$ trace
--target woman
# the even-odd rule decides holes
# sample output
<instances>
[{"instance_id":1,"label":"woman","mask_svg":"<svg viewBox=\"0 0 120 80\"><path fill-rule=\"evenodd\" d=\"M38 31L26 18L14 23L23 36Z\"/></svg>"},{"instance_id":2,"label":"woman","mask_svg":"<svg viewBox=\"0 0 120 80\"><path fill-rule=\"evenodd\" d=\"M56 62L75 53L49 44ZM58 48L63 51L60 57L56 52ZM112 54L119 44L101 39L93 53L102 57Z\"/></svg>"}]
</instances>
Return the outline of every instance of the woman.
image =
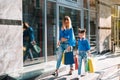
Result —
<instances>
[{"instance_id":1,"label":"woman","mask_svg":"<svg viewBox=\"0 0 120 80\"><path fill-rule=\"evenodd\" d=\"M69 16L65 16L63 20L61 30L60 28L59 39L57 46L59 46L57 52L57 61L56 70L53 74L54 76L58 76L58 72L61 62L62 59L62 55L65 50L70 51L71 51L72 47L75 46L75 41L74 32L71 24L71 20ZM73 70L73 66L71 63L70 68L69 74L71 75Z\"/></svg>"},{"instance_id":2,"label":"woman","mask_svg":"<svg viewBox=\"0 0 120 80\"><path fill-rule=\"evenodd\" d=\"M33 60L33 55L31 49L32 49L34 44L36 44L34 34L33 28L29 26L30 25L26 22L23 22L23 46L26 47L26 51L24 57L24 62L26 60L29 55L30 58L32 62Z\"/></svg>"}]
</instances>

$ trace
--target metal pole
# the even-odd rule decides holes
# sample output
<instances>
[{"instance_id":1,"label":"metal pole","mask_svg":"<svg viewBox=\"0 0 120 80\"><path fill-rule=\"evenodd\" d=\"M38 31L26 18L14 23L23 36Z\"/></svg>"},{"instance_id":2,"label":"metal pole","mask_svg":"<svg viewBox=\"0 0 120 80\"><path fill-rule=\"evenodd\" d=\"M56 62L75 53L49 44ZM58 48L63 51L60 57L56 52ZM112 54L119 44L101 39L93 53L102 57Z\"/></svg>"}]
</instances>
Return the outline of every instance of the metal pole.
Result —
<instances>
[{"instance_id":1,"label":"metal pole","mask_svg":"<svg viewBox=\"0 0 120 80\"><path fill-rule=\"evenodd\" d=\"M88 12L88 39L90 42L90 2L89 1L91 0L87 0Z\"/></svg>"},{"instance_id":2,"label":"metal pole","mask_svg":"<svg viewBox=\"0 0 120 80\"><path fill-rule=\"evenodd\" d=\"M79 28L83 29L84 27L84 7L83 3L84 4L83 0L82 1L82 5L81 16L81 27Z\"/></svg>"},{"instance_id":3,"label":"metal pole","mask_svg":"<svg viewBox=\"0 0 120 80\"><path fill-rule=\"evenodd\" d=\"M46 63L47 61L47 15L46 17L47 13L47 0L44 0L44 42L45 40L44 45L44 53L45 55L44 54L45 57L44 59Z\"/></svg>"},{"instance_id":4,"label":"metal pole","mask_svg":"<svg viewBox=\"0 0 120 80\"><path fill-rule=\"evenodd\" d=\"M56 5L56 25L57 37L57 43L59 40L59 9L58 0L57 0Z\"/></svg>"}]
</instances>

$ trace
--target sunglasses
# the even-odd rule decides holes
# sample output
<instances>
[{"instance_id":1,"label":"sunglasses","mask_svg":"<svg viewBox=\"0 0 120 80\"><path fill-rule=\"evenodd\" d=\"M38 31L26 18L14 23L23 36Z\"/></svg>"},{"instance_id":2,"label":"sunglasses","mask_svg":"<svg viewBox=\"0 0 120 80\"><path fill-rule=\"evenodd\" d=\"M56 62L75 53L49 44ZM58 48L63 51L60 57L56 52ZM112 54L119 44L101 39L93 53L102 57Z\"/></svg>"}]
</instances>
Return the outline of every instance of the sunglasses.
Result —
<instances>
[{"instance_id":1,"label":"sunglasses","mask_svg":"<svg viewBox=\"0 0 120 80\"><path fill-rule=\"evenodd\" d=\"M64 18L64 22L66 20L70 20L68 18Z\"/></svg>"}]
</instances>

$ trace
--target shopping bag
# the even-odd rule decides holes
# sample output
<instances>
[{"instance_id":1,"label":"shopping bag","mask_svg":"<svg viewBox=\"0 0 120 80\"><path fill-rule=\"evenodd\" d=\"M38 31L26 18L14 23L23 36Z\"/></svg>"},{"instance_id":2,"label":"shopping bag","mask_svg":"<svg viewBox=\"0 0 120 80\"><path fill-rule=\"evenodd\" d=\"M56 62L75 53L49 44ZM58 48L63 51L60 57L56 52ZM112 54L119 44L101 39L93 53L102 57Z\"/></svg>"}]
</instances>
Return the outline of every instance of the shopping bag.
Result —
<instances>
[{"instance_id":1,"label":"shopping bag","mask_svg":"<svg viewBox=\"0 0 120 80\"><path fill-rule=\"evenodd\" d=\"M37 45L35 45L37 44L33 45L33 47L36 52L36 53L40 53L41 52L41 48Z\"/></svg>"},{"instance_id":2,"label":"shopping bag","mask_svg":"<svg viewBox=\"0 0 120 80\"><path fill-rule=\"evenodd\" d=\"M75 70L79 69L78 68L78 58L75 54L74 60L75 66Z\"/></svg>"},{"instance_id":3,"label":"shopping bag","mask_svg":"<svg viewBox=\"0 0 120 80\"><path fill-rule=\"evenodd\" d=\"M65 65L69 65L74 63L74 59L73 52L71 51L69 52L65 52L64 55L64 63Z\"/></svg>"},{"instance_id":4,"label":"shopping bag","mask_svg":"<svg viewBox=\"0 0 120 80\"><path fill-rule=\"evenodd\" d=\"M88 60L89 72L93 73L94 72L94 68L92 59L90 58L88 58Z\"/></svg>"},{"instance_id":5,"label":"shopping bag","mask_svg":"<svg viewBox=\"0 0 120 80\"><path fill-rule=\"evenodd\" d=\"M87 61L85 65L85 72L88 72L89 70L88 59L87 60Z\"/></svg>"}]
</instances>

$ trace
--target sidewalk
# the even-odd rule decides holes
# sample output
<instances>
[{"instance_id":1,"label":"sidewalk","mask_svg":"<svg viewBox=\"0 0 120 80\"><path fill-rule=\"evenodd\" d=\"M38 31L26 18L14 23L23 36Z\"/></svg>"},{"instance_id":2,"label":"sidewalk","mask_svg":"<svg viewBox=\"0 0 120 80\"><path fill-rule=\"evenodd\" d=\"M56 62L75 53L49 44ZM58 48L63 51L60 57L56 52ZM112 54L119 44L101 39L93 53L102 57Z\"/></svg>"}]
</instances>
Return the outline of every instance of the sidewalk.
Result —
<instances>
[{"instance_id":1,"label":"sidewalk","mask_svg":"<svg viewBox=\"0 0 120 80\"><path fill-rule=\"evenodd\" d=\"M102 80L120 80L120 52L115 52L117 53L112 54L114 53L107 53L103 55L95 57L95 68L96 72L100 73L99 79Z\"/></svg>"},{"instance_id":2,"label":"sidewalk","mask_svg":"<svg viewBox=\"0 0 120 80\"><path fill-rule=\"evenodd\" d=\"M17 72L7 75L10 76L12 79L9 80L33 80L38 77L41 78L47 76L48 76L53 73L54 70L55 72L55 67L56 61L49 61L51 62L42 63L30 66L25 67L21 70ZM65 65L61 65L60 71L66 70L66 69Z\"/></svg>"},{"instance_id":3,"label":"sidewalk","mask_svg":"<svg viewBox=\"0 0 120 80\"><path fill-rule=\"evenodd\" d=\"M82 77L82 80L120 80L120 70L119 72L120 64L119 66L120 62L120 53L110 54L112 53L107 53L103 55L95 55L93 59L94 63L95 71L95 73L88 73L86 76ZM66 66L66 71L60 72L58 77L56 79L54 76L50 75L43 78L39 78L38 76L35 80L76 80L77 76L78 77L77 71L76 69L73 73L73 75L69 76L67 75L69 71L69 66Z\"/></svg>"},{"instance_id":4,"label":"sidewalk","mask_svg":"<svg viewBox=\"0 0 120 80\"><path fill-rule=\"evenodd\" d=\"M69 66L61 65L60 70L60 72L58 78L56 78L52 75L51 75L55 70L56 61L49 61L51 62L37 64L35 65L25 67L24 69L20 71L9 75L11 77L16 80L75 80L77 79L74 79L78 77L77 72L77 71L76 69L73 73L73 75L69 76L67 75L69 71ZM119 78L120 74L119 67L120 69L120 53L110 54L112 53L107 53L103 55L94 55L93 62L94 60L95 73L88 73L87 76L82 77L82 80L120 80Z\"/></svg>"}]
</instances>

